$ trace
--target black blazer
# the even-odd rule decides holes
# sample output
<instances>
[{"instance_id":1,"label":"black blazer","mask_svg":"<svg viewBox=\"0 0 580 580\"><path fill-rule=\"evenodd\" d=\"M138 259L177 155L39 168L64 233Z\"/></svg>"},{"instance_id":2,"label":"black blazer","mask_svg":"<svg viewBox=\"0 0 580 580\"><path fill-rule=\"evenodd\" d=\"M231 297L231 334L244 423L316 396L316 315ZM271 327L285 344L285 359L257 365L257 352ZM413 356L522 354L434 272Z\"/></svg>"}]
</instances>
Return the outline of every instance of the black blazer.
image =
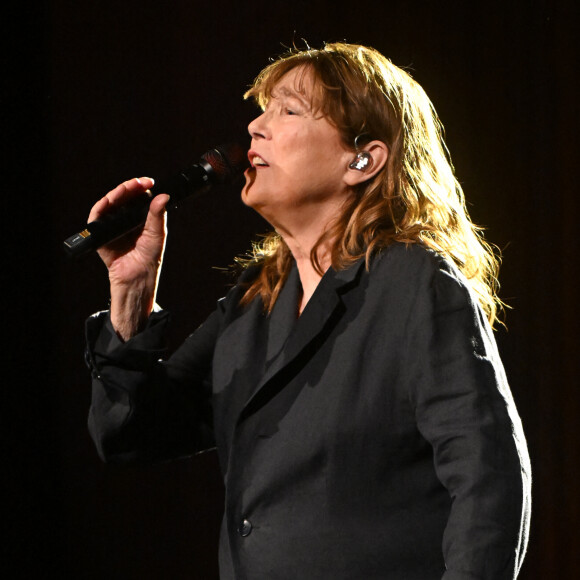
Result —
<instances>
[{"instance_id":1,"label":"black blazer","mask_svg":"<svg viewBox=\"0 0 580 580\"><path fill-rule=\"evenodd\" d=\"M167 362L160 361L167 313L154 313L146 330L123 345L114 334L106 313L97 314L87 322L88 358L95 379L88 425L102 459L114 461L176 457L217 446L227 496L220 543L220 574L223 579L273 580L284 579L502 580L515 578L524 554L528 533L530 470L524 437L490 328L461 274L449 263L420 246L395 244L373 260L368 271L363 260L345 271L328 270L301 316L297 318L299 278L294 268L270 317L264 314L259 299L243 309L238 306L245 278L220 301L216 310Z\"/></svg>"}]
</instances>

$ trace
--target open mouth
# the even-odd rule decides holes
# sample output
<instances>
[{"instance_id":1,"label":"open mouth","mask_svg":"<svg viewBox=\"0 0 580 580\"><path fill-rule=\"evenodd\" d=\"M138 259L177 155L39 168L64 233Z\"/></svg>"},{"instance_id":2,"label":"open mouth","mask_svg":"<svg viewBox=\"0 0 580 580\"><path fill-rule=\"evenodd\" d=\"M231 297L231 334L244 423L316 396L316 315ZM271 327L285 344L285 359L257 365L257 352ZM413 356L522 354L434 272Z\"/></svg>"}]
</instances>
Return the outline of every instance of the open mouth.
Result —
<instances>
[{"instance_id":1,"label":"open mouth","mask_svg":"<svg viewBox=\"0 0 580 580\"><path fill-rule=\"evenodd\" d=\"M255 156L253 160L253 165L256 166L268 166L268 165L263 159L258 156Z\"/></svg>"},{"instance_id":2,"label":"open mouth","mask_svg":"<svg viewBox=\"0 0 580 580\"><path fill-rule=\"evenodd\" d=\"M261 157L251 150L248 154L248 157L253 168L254 167L267 167L269 166L267 162Z\"/></svg>"}]
</instances>

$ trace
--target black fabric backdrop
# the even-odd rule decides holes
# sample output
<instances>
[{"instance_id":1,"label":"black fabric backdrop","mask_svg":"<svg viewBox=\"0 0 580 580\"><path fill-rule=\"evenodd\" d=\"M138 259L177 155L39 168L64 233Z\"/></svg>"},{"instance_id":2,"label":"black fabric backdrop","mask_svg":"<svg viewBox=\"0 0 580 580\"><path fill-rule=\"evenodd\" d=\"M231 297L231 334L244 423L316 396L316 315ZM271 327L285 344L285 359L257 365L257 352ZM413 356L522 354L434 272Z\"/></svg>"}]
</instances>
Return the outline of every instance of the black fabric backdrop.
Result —
<instances>
[{"instance_id":1,"label":"black fabric backdrop","mask_svg":"<svg viewBox=\"0 0 580 580\"><path fill-rule=\"evenodd\" d=\"M578 355L577 248L575 225L579 210L575 179L577 131L578 14L573 2L530 1L457 3L374 1L337 3L296 0L292 3L186 2L57 0L6 7L0 24L3 44L2 107L3 300L4 304L3 471L5 510L2 568L12 578L46 577L99 579L214 578L222 492L215 454L210 453L185 461L149 467L111 467L98 462L85 426L90 394L88 376L82 361L84 318L108 304L105 268L93 257L76 264L64 260L61 240L80 229L94 200L117 183L133 176L170 174L197 159L206 149L242 133L256 110L240 96L269 58L280 53L285 45L341 40L374 46L413 74L431 96L446 128L446 138L474 220L487 228L489 239L503 248L502 297L513 307L497 339L529 442L534 472L534 501L530 547L521 578L576 578L579 558L574 539L579 517ZM175 344L204 319L231 280L221 272L267 226L240 203L236 191L228 190L188 203L170 217L170 235L158 301L176 314L171 342Z\"/></svg>"}]
</instances>

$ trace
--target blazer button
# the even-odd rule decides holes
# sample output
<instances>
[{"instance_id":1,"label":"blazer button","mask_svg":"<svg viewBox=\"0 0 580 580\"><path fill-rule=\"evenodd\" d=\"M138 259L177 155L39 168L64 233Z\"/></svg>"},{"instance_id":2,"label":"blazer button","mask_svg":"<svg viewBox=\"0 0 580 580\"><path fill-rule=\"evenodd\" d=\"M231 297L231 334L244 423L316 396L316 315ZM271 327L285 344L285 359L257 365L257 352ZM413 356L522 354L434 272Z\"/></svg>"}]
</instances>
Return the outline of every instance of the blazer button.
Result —
<instances>
[{"instance_id":1,"label":"blazer button","mask_svg":"<svg viewBox=\"0 0 580 580\"><path fill-rule=\"evenodd\" d=\"M247 536L251 533L252 529L252 525L250 521L246 519L244 519L238 528L238 532L242 537L246 537Z\"/></svg>"}]
</instances>

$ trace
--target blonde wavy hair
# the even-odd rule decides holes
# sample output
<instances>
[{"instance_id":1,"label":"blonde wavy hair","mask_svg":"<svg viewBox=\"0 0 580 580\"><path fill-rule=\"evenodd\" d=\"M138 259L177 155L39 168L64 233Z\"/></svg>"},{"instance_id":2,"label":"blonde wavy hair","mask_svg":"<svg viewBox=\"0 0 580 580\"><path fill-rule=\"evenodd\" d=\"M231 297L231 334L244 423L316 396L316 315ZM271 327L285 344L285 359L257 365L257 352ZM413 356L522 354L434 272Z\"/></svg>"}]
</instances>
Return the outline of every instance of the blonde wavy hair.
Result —
<instances>
[{"instance_id":1,"label":"blonde wavy hair","mask_svg":"<svg viewBox=\"0 0 580 580\"><path fill-rule=\"evenodd\" d=\"M372 255L394 242L419 243L454 262L469 282L492 326L504 304L497 298L499 259L497 251L483 239L482 229L472 223L466 209L463 191L455 176L442 134L442 126L431 102L420 85L376 50L358 45L332 42L319 50L291 50L262 70L244 97L253 97L262 110L266 107L275 86L286 73L297 67L302 67L304 74L312 73L316 85L311 103L315 111L327 117L338 129L345 145L355 150L355 145L378 139L387 145L389 154L386 166L374 177L355 188L340 215L312 249L311 261L322 276L317 251L323 243L331 241L331 266L336 270L344 269L364 255L368 267ZM290 250L278 234L273 232L254 245L250 258L237 260L245 266L260 264L260 272L249 285L241 301L245 305L260 295L267 312L271 311L288 275L292 261Z\"/></svg>"}]
</instances>

